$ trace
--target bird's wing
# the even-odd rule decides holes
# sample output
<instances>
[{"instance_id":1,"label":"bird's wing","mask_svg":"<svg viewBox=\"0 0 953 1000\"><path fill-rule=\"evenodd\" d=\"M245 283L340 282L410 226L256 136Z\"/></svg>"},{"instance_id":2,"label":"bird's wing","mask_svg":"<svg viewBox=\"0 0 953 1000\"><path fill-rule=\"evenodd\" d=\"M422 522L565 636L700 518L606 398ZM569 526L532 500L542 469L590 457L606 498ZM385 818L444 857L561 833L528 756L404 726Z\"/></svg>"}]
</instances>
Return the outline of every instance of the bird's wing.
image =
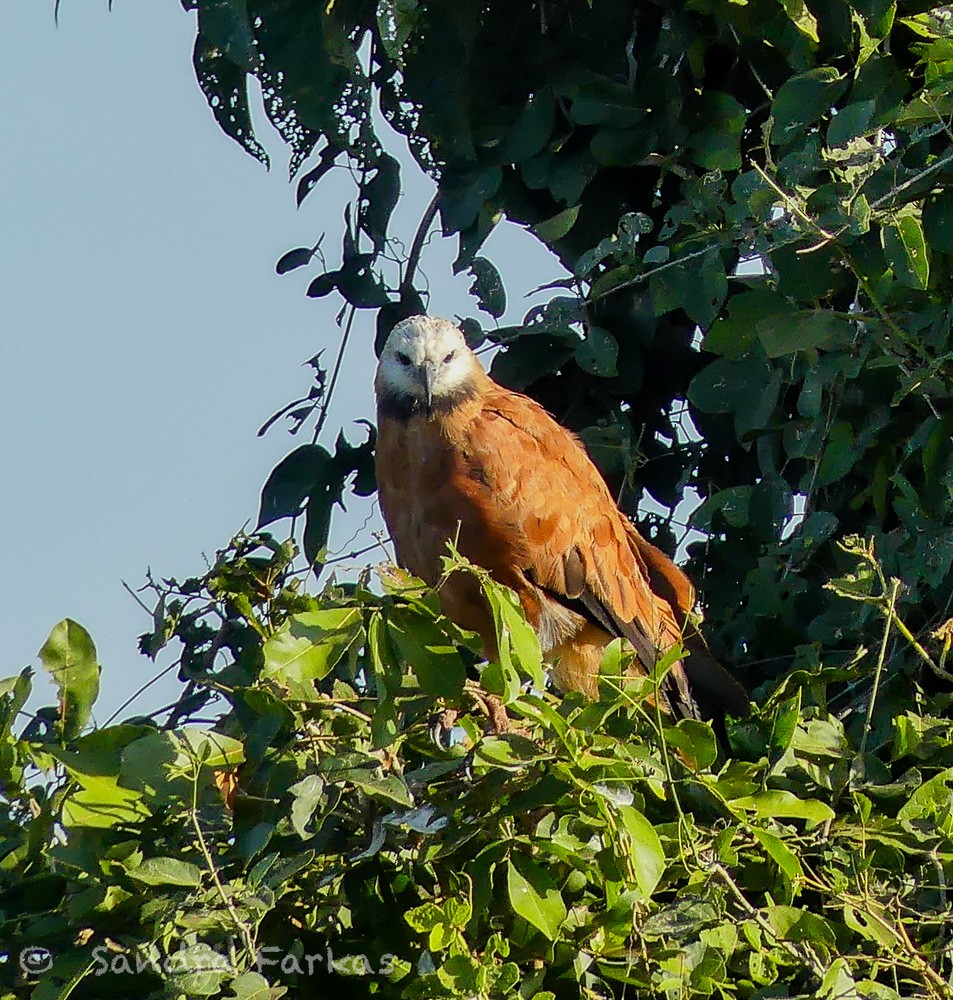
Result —
<instances>
[{"instance_id":1,"label":"bird's wing","mask_svg":"<svg viewBox=\"0 0 953 1000\"><path fill-rule=\"evenodd\" d=\"M578 440L529 398L500 388L487 393L481 410L469 433L470 461L481 468L491 502L499 506L499 520L512 524L521 536L524 574L549 597L579 612L611 634L630 639L644 665L649 666L681 636L681 623L676 620L679 607L653 592L646 563L634 538L639 538L615 504L601 476Z\"/></svg>"},{"instance_id":2,"label":"bird's wing","mask_svg":"<svg viewBox=\"0 0 953 1000\"><path fill-rule=\"evenodd\" d=\"M681 664L691 692L691 699L698 707L703 717L710 718L725 710L738 717L746 718L751 710L747 690L710 653L705 639L697 628L689 624L695 605L695 590L689 579L667 555L642 537L632 525L628 525L630 535L647 570L651 589L669 603L683 629L682 643L688 654Z\"/></svg>"}]
</instances>

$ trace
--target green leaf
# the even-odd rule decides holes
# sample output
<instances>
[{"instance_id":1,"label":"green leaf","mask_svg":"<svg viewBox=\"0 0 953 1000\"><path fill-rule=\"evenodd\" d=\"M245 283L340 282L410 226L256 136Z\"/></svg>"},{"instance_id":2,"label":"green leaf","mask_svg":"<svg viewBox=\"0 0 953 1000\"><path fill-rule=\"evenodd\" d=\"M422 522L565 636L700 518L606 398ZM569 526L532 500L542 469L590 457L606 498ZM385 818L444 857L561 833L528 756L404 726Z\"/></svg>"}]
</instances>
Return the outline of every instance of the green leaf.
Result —
<instances>
[{"instance_id":1,"label":"green leaf","mask_svg":"<svg viewBox=\"0 0 953 1000\"><path fill-rule=\"evenodd\" d=\"M480 741L474 751L474 756L480 760L496 766L517 769L538 758L539 754L538 750L531 740L516 734L504 734L500 736L489 736Z\"/></svg>"},{"instance_id":2,"label":"green leaf","mask_svg":"<svg viewBox=\"0 0 953 1000\"><path fill-rule=\"evenodd\" d=\"M797 855L778 836L760 828L752 828L753 835L787 878L791 880L803 878L803 870Z\"/></svg>"},{"instance_id":3,"label":"green leaf","mask_svg":"<svg viewBox=\"0 0 953 1000\"><path fill-rule=\"evenodd\" d=\"M567 916L566 906L548 873L536 863L521 855L513 854L507 864L507 888L509 900L514 912L543 933L548 940L555 941Z\"/></svg>"},{"instance_id":4,"label":"green leaf","mask_svg":"<svg viewBox=\"0 0 953 1000\"><path fill-rule=\"evenodd\" d=\"M578 344L575 350L576 362L583 371L602 377L615 377L618 373L616 364L619 351L618 343L611 333L599 326L589 325L587 330L585 339Z\"/></svg>"},{"instance_id":5,"label":"green leaf","mask_svg":"<svg viewBox=\"0 0 953 1000\"><path fill-rule=\"evenodd\" d=\"M748 525L752 486L738 486L719 491L706 499L692 514L691 525L699 531L707 531L711 525L715 514L719 512L730 527L742 528Z\"/></svg>"},{"instance_id":6,"label":"green leaf","mask_svg":"<svg viewBox=\"0 0 953 1000\"><path fill-rule=\"evenodd\" d=\"M404 914L404 919L412 929L422 934L428 933L446 920L446 916L442 908L430 901L408 910Z\"/></svg>"},{"instance_id":7,"label":"green leaf","mask_svg":"<svg viewBox=\"0 0 953 1000\"><path fill-rule=\"evenodd\" d=\"M953 190L945 189L937 194L927 199L923 207L922 220L925 239L932 251L940 251L946 253L953 253Z\"/></svg>"},{"instance_id":8,"label":"green leaf","mask_svg":"<svg viewBox=\"0 0 953 1000\"><path fill-rule=\"evenodd\" d=\"M953 768L947 768L918 787L897 813L898 819L907 821L927 819L940 822L946 829L947 834L953 833L951 826L951 817L953 817Z\"/></svg>"},{"instance_id":9,"label":"green leaf","mask_svg":"<svg viewBox=\"0 0 953 1000\"><path fill-rule=\"evenodd\" d=\"M849 423L839 420L831 428L824 446L823 454L816 470L815 486L827 486L844 477L853 467L857 459L853 429Z\"/></svg>"},{"instance_id":10,"label":"green leaf","mask_svg":"<svg viewBox=\"0 0 953 1000\"><path fill-rule=\"evenodd\" d=\"M339 268L321 273L310 282L306 292L307 296L313 298L321 298L327 296L337 288L342 272Z\"/></svg>"},{"instance_id":11,"label":"green leaf","mask_svg":"<svg viewBox=\"0 0 953 1000\"><path fill-rule=\"evenodd\" d=\"M591 296L595 298L605 296L611 291L633 280L643 274L640 266L636 264L623 264L625 265L610 268L593 279L591 289ZM674 308L678 304L673 302L668 308ZM662 312L657 310L657 314L661 316ZM655 294L655 285L653 285L653 294ZM653 301L653 306L657 305Z\"/></svg>"},{"instance_id":12,"label":"green leaf","mask_svg":"<svg viewBox=\"0 0 953 1000\"><path fill-rule=\"evenodd\" d=\"M291 617L276 634L267 639L262 648L263 659L262 678L274 680L288 689L293 697L306 701L313 701L317 694L314 684L327 676L362 631L362 616L359 608L332 608L318 611L300 613Z\"/></svg>"},{"instance_id":13,"label":"green leaf","mask_svg":"<svg viewBox=\"0 0 953 1000\"><path fill-rule=\"evenodd\" d=\"M99 694L101 669L97 661L95 646L88 632L78 623L67 617L55 626L38 654L43 668L50 674L59 694L59 724L62 737L66 741L77 737L90 718L92 708Z\"/></svg>"},{"instance_id":14,"label":"green leaf","mask_svg":"<svg viewBox=\"0 0 953 1000\"><path fill-rule=\"evenodd\" d=\"M255 971L249 971L243 973L230 984L230 992L227 996L229 1000L277 1000L285 992L283 987L271 987L265 977Z\"/></svg>"},{"instance_id":15,"label":"green leaf","mask_svg":"<svg viewBox=\"0 0 953 1000\"><path fill-rule=\"evenodd\" d=\"M500 147L499 154L502 163L520 163L540 153L545 147L553 130L555 119L555 102L552 92L548 88L531 95L519 117L509 131Z\"/></svg>"},{"instance_id":16,"label":"green leaf","mask_svg":"<svg viewBox=\"0 0 953 1000\"><path fill-rule=\"evenodd\" d=\"M211 770L225 770L235 767L246 759L244 747L240 741L221 733L188 727L174 732L152 732L109 749L118 765L120 779L123 785L143 791L151 802L187 801L192 789L192 778L198 767L203 773L202 780L209 783ZM137 727L121 727L130 729L133 734L142 731ZM115 733L118 726L104 732ZM76 764L67 763L67 767L76 768Z\"/></svg>"},{"instance_id":17,"label":"green leaf","mask_svg":"<svg viewBox=\"0 0 953 1000\"><path fill-rule=\"evenodd\" d=\"M291 816L292 826L302 840L308 840L314 833L306 829L317 809L326 801L324 780L318 775L310 774L288 789L294 797L291 810Z\"/></svg>"},{"instance_id":18,"label":"green leaf","mask_svg":"<svg viewBox=\"0 0 953 1000\"><path fill-rule=\"evenodd\" d=\"M539 638L536 632L526 619L519 600L513 591L497 583L486 573L480 573L481 586L491 608L496 634L500 664L515 683L506 685L505 689L493 692L504 696L506 704L518 695L520 678L529 679L537 689L543 689L546 684Z\"/></svg>"},{"instance_id":19,"label":"green leaf","mask_svg":"<svg viewBox=\"0 0 953 1000\"><path fill-rule=\"evenodd\" d=\"M705 413L731 413L751 400L753 387L761 388L770 377L771 367L767 361L756 356L749 355L737 361L720 358L703 368L691 381L688 388L688 396L691 402Z\"/></svg>"},{"instance_id":20,"label":"green leaf","mask_svg":"<svg viewBox=\"0 0 953 1000\"><path fill-rule=\"evenodd\" d=\"M197 38L193 54L193 63L197 79L217 123L224 133L237 142L251 155L267 167L269 161L265 150L255 137L248 101L246 70L226 54L226 50L200 33Z\"/></svg>"},{"instance_id":21,"label":"green leaf","mask_svg":"<svg viewBox=\"0 0 953 1000\"><path fill-rule=\"evenodd\" d=\"M732 95L712 90L704 90L698 106L698 116L699 124L689 139L689 148L696 164L708 170L738 170L741 166L740 142L746 119L746 110Z\"/></svg>"},{"instance_id":22,"label":"green leaf","mask_svg":"<svg viewBox=\"0 0 953 1000\"><path fill-rule=\"evenodd\" d=\"M876 110L876 103L872 100L865 100L847 106L833 116L827 131L827 140L828 146L833 147L845 144L857 136L865 133L872 128Z\"/></svg>"},{"instance_id":23,"label":"green leaf","mask_svg":"<svg viewBox=\"0 0 953 1000\"><path fill-rule=\"evenodd\" d=\"M892 928L892 921L882 912L882 908L871 901L865 901L864 909L873 913L860 911L845 905L844 910L844 922L847 927L857 932L864 938L889 951L895 946L896 940ZM900 998L895 996L895 1000Z\"/></svg>"},{"instance_id":24,"label":"green leaf","mask_svg":"<svg viewBox=\"0 0 953 1000\"><path fill-rule=\"evenodd\" d=\"M403 50L424 11L417 0L378 0L376 13L379 37L387 55L399 65L403 64Z\"/></svg>"},{"instance_id":25,"label":"green leaf","mask_svg":"<svg viewBox=\"0 0 953 1000\"><path fill-rule=\"evenodd\" d=\"M284 254L276 263L276 273L280 275L310 264L315 252L314 248L308 247L300 247L291 250Z\"/></svg>"},{"instance_id":26,"label":"green leaf","mask_svg":"<svg viewBox=\"0 0 953 1000\"><path fill-rule=\"evenodd\" d=\"M351 472L335 461L324 466L321 476L312 487L309 500L305 508L305 526L303 536L303 546L305 558L316 574L323 564L330 530L333 506L336 502L343 508L342 496L346 479Z\"/></svg>"},{"instance_id":27,"label":"green leaf","mask_svg":"<svg viewBox=\"0 0 953 1000\"><path fill-rule=\"evenodd\" d=\"M638 124L645 116L645 110L639 105L632 89L627 86L604 77L593 77L574 88L569 113L573 121L581 125L607 124L616 127L626 127Z\"/></svg>"},{"instance_id":28,"label":"green leaf","mask_svg":"<svg viewBox=\"0 0 953 1000\"><path fill-rule=\"evenodd\" d=\"M619 247L622 251L635 254L642 236L648 235L653 231L654 223L649 216L641 212L628 212L620 217L617 227L617 239Z\"/></svg>"},{"instance_id":29,"label":"green leaf","mask_svg":"<svg viewBox=\"0 0 953 1000\"><path fill-rule=\"evenodd\" d=\"M757 289L732 295L727 301L727 315L717 318L704 336L703 349L735 361L747 354L756 338L756 326L761 322L768 322L778 314L782 316L790 310L783 297L766 289Z\"/></svg>"},{"instance_id":30,"label":"green leaf","mask_svg":"<svg viewBox=\"0 0 953 1000\"><path fill-rule=\"evenodd\" d=\"M857 997L861 996L851 972L851 966L846 958L837 958L826 971L821 981L820 986L816 994L817 1000L844 1000L844 998Z\"/></svg>"},{"instance_id":31,"label":"green leaf","mask_svg":"<svg viewBox=\"0 0 953 1000\"><path fill-rule=\"evenodd\" d=\"M466 676L464 666L455 648L435 623L404 609L395 609L386 622L388 635L406 665L410 666L424 690L433 695L452 699L460 696Z\"/></svg>"},{"instance_id":32,"label":"green leaf","mask_svg":"<svg viewBox=\"0 0 953 1000\"><path fill-rule=\"evenodd\" d=\"M717 248L713 248L700 258L685 262L677 268L678 276L677 294L681 306L692 320L704 329L708 327L720 310L727 293L727 278L720 252Z\"/></svg>"},{"instance_id":33,"label":"green leaf","mask_svg":"<svg viewBox=\"0 0 953 1000\"><path fill-rule=\"evenodd\" d=\"M261 528L281 518L296 516L302 512L304 504L332 461L330 453L320 445L309 444L298 447L278 463L269 475L261 494L257 528Z\"/></svg>"},{"instance_id":34,"label":"green leaf","mask_svg":"<svg viewBox=\"0 0 953 1000\"><path fill-rule=\"evenodd\" d=\"M473 281L470 288L470 293L476 297L481 309L496 319L500 318L506 311L506 295L501 276L495 265L485 258L477 256L473 258L467 268L473 276Z\"/></svg>"},{"instance_id":35,"label":"green leaf","mask_svg":"<svg viewBox=\"0 0 953 1000\"><path fill-rule=\"evenodd\" d=\"M816 823L832 820L836 815L828 804L809 798L803 799L788 791L773 789L734 799L731 804L735 807L753 812L759 818L792 818L803 819Z\"/></svg>"},{"instance_id":36,"label":"green leaf","mask_svg":"<svg viewBox=\"0 0 953 1000\"><path fill-rule=\"evenodd\" d=\"M498 164L484 165L478 164L459 171L447 170L442 172L440 182L440 208L444 232L448 234L466 229L478 216L482 208L497 192L502 181L502 172Z\"/></svg>"},{"instance_id":37,"label":"green leaf","mask_svg":"<svg viewBox=\"0 0 953 1000\"><path fill-rule=\"evenodd\" d=\"M398 776L393 774L381 775L364 768L357 768L344 771L340 777L349 781L372 798L384 799L388 801L407 808L412 808L415 804L414 799L407 787L406 783Z\"/></svg>"},{"instance_id":38,"label":"green leaf","mask_svg":"<svg viewBox=\"0 0 953 1000\"><path fill-rule=\"evenodd\" d=\"M152 814L144 801L142 791L121 787L116 775L80 775L79 787L69 792L63 803L62 816L63 826L70 831L79 828L97 828L104 829L116 826L135 826L148 818Z\"/></svg>"},{"instance_id":39,"label":"green leaf","mask_svg":"<svg viewBox=\"0 0 953 1000\"><path fill-rule=\"evenodd\" d=\"M830 923L823 918L807 910L788 906L779 905L765 907L764 916L780 940L808 942L816 946L836 947L836 938Z\"/></svg>"},{"instance_id":40,"label":"green leaf","mask_svg":"<svg viewBox=\"0 0 953 1000\"><path fill-rule=\"evenodd\" d=\"M802 129L812 124L828 112L846 88L848 80L833 67L817 67L787 79L777 92L772 107L773 128L771 133L772 141L783 144L795 138Z\"/></svg>"},{"instance_id":41,"label":"green leaf","mask_svg":"<svg viewBox=\"0 0 953 1000\"><path fill-rule=\"evenodd\" d=\"M227 59L248 71L252 71L255 64L254 36L248 14L246 0L205 0L198 6L198 32L220 50Z\"/></svg>"},{"instance_id":42,"label":"green leaf","mask_svg":"<svg viewBox=\"0 0 953 1000\"><path fill-rule=\"evenodd\" d=\"M371 496L377 489L374 457L376 442L376 429L369 421L361 419L355 422L365 426L367 430L367 439L358 446L351 445L346 439L342 430L336 439L334 464L343 476L355 475L351 483L351 492L362 497Z\"/></svg>"},{"instance_id":43,"label":"green leaf","mask_svg":"<svg viewBox=\"0 0 953 1000\"><path fill-rule=\"evenodd\" d=\"M346 300L357 308L379 308L390 304L390 299L383 281L375 271L376 257L369 253L357 253L347 257L342 268L338 273L335 283L337 289Z\"/></svg>"},{"instance_id":44,"label":"green leaf","mask_svg":"<svg viewBox=\"0 0 953 1000\"><path fill-rule=\"evenodd\" d=\"M638 886L645 898L649 898L655 890L665 869L665 856L657 833L644 815L632 806L626 805L618 805L616 810L629 839L628 849L629 857Z\"/></svg>"},{"instance_id":45,"label":"green leaf","mask_svg":"<svg viewBox=\"0 0 953 1000\"><path fill-rule=\"evenodd\" d=\"M777 706L771 730L770 741L772 748L778 756L782 756L791 748L800 719L801 711L801 691L799 690L794 696L786 699Z\"/></svg>"},{"instance_id":46,"label":"green leaf","mask_svg":"<svg viewBox=\"0 0 953 1000\"><path fill-rule=\"evenodd\" d=\"M552 244L566 236L575 223L580 211L580 205L575 205L560 212L546 221L538 223L531 227L539 239L548 244Z\"/></svg>"},{"instance_id":47,"label":"green leaf","mask_svg":"<svg viewBox=\"0 0 953 1000\"><path fill-rule=\"evenodd\" d=\"M818 33L818 22L810 9L803 0L779 0L787 16L802 34L817 45L820 41Z\"/></svg>"},{"instance_id":48,"label":"green leaf","mask_svg":"<svg viewBox=\"0 0 953 1000\"><path fill-rule=\"evenodd\" d=\"M172 885L186 887L199 887L202 882L202 871L196 865L169 857L155 857L144 860L140 866L126 870L129 877L149 885Z\"/></svg>"},{"instance_id":49,"label":"green leaf","mask_svg":"<svg viewBox=\"0 0 953 1000\"><path fill-rule=\"evenodd\" d=\"M625 167L640 164L655 150L652 144L654 133L644 127L616 128L609 126L602 126L595 132L590 143L590 153L597 164L608 167Z\"/></svg>"},{"instance_id":50,"label":"green leaf","mask_svg":"<svg viewBox=\"0 0 953 1000\"><path fill-rule=\"evenodd\" d=\"M34 672L32 668L26 666L18 675L3 679L0 683L0 737L9 732L18 714L26 703L32 690L32 679Z\"/></svg>"},{"instance_id":51,"label":"green leaf","mask_svg":"<svg viewBox=\"0 0 953 1000\"><path fill-rule=\"evenodd\" d=\"M849 321L826 310L816 309L770 315L758 321L756 325L757 335L767 356L773 358L785 356L802 350L815 349L826 349L848 346L854 335L854 326Z\"/></svg>"},{"instance_id":52,"label":"green leaf","mask_svg":"<svg viewBox=\"0 0 953 1000\"><path fill-rule=\"evenodd\" d=\"M360 216L362 228L370 236L376 252L381 252L386 246L388 228L392 214L399 200L401 189L399 160L383 151L376 163L374 176L362 187L361 195L364 206Z\"/></svg>"},{"instance_id":53,"label":"green leaf","mask_svg":"<svg viewBox=\"0 0 953 1000\"><path fill-rule=\"evenodd\" d=\"M193 727L186 727L171 733L163 733L163 737L169 737L175 740L180 754L184 754L193 762L198 761L203 767L220 769L236 766L245 760L244 747L240 741L222 733L204 730ZM123 753L128 753L129 747Z\"/></svg>"},{"instance_id":54,"label":"green leaf","mask_svg":"<svg viewBox=\"0 0 953 1000\"><path fill-rule=\"evenodd\" d=\"M665 738L674 747L693 761L696 770L705 770L713 765L718 755L718 746L714 731L709 723L694 719L681 719L675 727L665 727Z\"/></svg>"},{"instance_id":55,"label":"green leaf","mask_svg":"<svg viewBox=\"0 0 953 1000\"><path fill-rule=\"evenodd\" d=\"M882 243L888 261L897 279L909 287L920 290L926 289L929 282L930 265L923 230L919 218L912 214L905 214L898 217L893 225L884 226L882 230Z\"/></svg>"},{"instance_id":56,"label":"green leaf","mask_svg":"<svg viewBox=\"0 0 953 1000\"><path fill-rule=\"evenodd\" d=\"M856 535L851 535L839 542L838 546L854 558L854 569L840 577L832 578L825 586L841 596L850 599L863 599L873 592L877 579L873 563L873 554L872 543Z\"/></svg>"}]
</instances>

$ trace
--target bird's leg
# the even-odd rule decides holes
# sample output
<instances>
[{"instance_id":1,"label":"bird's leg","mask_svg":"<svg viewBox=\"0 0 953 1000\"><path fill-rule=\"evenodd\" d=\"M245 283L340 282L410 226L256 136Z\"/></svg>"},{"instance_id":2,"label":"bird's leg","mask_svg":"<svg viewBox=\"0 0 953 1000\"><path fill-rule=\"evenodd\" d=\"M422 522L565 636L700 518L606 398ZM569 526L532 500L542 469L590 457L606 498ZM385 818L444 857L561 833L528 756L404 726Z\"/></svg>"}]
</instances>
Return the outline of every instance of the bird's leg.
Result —
<instances>
[{"instance_id":1,"label":"bird's leg","mask_svg":"<svg viewBox=\"0 0 953 1000\"><path fill-rule=\"evenodd\" d=\"M466 681L464 690L487 717L485 728L486 735L498 735L509 732L511 728L510 721L503 704L498 696L487 693L478 682Z\"/></svg>"},{"instance_id":2,"label":"bird's leg","mask_svg":"<svg viewBox=\"0 0 953 1000\"><path fill-rule=\"evenodd\" d=\"M502 701L495 695L487 694L485 704L488 716L486 731L487 735L499 735L510 731L510 721Z\"/></svg>"},{"instance_id":3,"label":"bird's leg","mask_svg":"<svg viewBox=\"0 0 953 1000\"><path fill-rule=\"evenodd\" d=\"M443 749L447 749L451 746L452 740L451 734L460 713L459 709L447 708L432 717L429 727L431 738L435 744Z\"/></svg>"}]
</instances>

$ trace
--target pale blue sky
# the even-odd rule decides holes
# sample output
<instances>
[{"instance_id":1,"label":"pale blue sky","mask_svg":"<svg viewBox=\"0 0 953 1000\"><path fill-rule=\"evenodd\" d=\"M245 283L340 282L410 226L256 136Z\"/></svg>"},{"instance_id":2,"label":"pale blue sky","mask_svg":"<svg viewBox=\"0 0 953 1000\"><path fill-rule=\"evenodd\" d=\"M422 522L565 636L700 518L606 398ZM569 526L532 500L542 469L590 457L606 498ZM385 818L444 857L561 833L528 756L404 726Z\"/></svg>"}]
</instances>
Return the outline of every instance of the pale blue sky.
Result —
<instances>
[{"instance_id":1,"label":"pale blue sky","mask_svg":"<svg viewBox=\"0 0 953 1000\"><path fill-rule=\"evenodd\" d=\"M104 0L62 0L59 28L53 26L53 0L10 0L4 5L5 53L0 65L0 455L4 566L0 579L1 678L31 663L53 624L69 615L93 634L103 666L103 691L96 715L101 721L159 668L136 652L136 637L150 622L121 586L140 584L149 565L157 576L187 576L257 512L258 491L274 464L298 442L279 428L260 440L254 434L263 420L309 385L302 362L320 348L337 345L336 297L313 302L303 295L310 274L274 275L276 258L295 245L312 243L325 228L334 247L349 180L340 170L296 210L281 142L262 124L262 136L274 160L270 174L218 130L194 79L191 62L195 20L174 1L116 0L111 15ZM559 267L534 239L510 226L493 236L486 252L503 270L511 303L505 322L517 321L529 306L522 293L559 275ZM344 379L324 435L330 443L342 423L372 415L372 313L359 313ZM434 282L431 312L475 314L466 278L446 279L455 246L436 240L423 261ZM394 218L406 243L433 189L420 177L409 186ZM369 511L366 505L337 518L331 543L341 546L361 528ZM173 700L177 686L168 680L134 706L140 711ZM369 540L374 518L354 545Z\"/></svg>"}]
</instances>

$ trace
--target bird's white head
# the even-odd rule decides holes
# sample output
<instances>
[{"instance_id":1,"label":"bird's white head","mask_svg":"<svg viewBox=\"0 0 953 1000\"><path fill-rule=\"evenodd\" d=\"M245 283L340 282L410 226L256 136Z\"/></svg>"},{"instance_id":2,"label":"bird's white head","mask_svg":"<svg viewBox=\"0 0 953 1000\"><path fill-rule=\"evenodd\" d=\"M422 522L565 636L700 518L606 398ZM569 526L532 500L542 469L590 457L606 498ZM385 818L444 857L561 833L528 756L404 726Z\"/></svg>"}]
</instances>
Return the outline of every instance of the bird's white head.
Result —
<instances>
[{"instance_id":1,"label":"bird's white head","mask_svg":"<svg viewBox=\"0 0 953 1000\"><path fill-rule=\"evenodd\" d=\"M475 394L484 373L477 359L466 343L462 331L448 320L419 314L398 323L389 334L380 357L375 383L379 408L387 415L407 418L416 414L434 415L448 412Z\"/></svg>"}]
</instances>

